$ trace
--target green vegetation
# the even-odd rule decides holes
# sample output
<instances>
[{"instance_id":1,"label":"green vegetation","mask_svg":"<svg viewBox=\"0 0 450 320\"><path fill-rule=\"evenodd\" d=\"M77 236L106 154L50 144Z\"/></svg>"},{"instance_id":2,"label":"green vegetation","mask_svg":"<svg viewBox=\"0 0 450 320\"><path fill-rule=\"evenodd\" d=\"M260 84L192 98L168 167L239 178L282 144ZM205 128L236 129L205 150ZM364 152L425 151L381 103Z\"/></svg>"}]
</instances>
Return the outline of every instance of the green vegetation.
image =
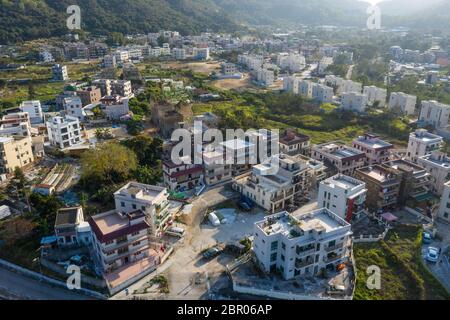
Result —
<instances>
[{"instance_id":1,"label":"green vegetation","mask_svg":"<svg viewBox=\"0 0 450 320\"><path fill-rule=\"evenodd\" d=\"M212 112L221 117L218 127L222 129L229 128L273 128L284 129L289 127L296 128L311 137L313 143L322 143L328 141L339 140L349 142L359 135L367 131L378 133L383 137L399 145L404 145L411 129L408 118L401 118L388 110L381 112L377 110L369 111L368 115L360 115L350 112L343 111L330 104L318 105L314 102L288 93L279 94L271 93L253 93L245 92L241 94L227 92L223 94L228 101L212 102L205 104L195 104L193 108L195 114L200 114L206 112Z\"/></svg>"},{"instance_id":2,"label":"green vegetation","mask_svg":"<svg viewBox=\"0 0 450 320\"><path fill-rule=\"evenodd\" d=\"M372 299L375 300L401 300L408 299L412 300L435 299L449 299L450 295L446 290L425 267L423 261L421 254L422 234L422 229L417 226L400 225L396 227L388 233L387 239L378 243L364 244L355 244L354 250L357 272L357 281L356 286L355 299L362 300ZM381 290L369 290L366 286L366 281L368 276L366 273L366 268L373 265L380 267L381 271Z\"/></svg>"},{"instance_id":3,"label":"green vegetation","mask_svg":"<svg viewBox=\"0 0 450 320\"><path fill-rule=\"evenodd\" d=\"M61 0L57 1L49 0L0 0L0 43L5 43L38 38L48 38L67 34L66 19L70 16L66 14L66 7L76 4L80 6L82 17L82 30L97 34L107 34L111 32L115 32L110 38L112 43L122 44L122 39L118 33L126 34L156 32L163 29L170 30L177 30L184 34L200 33L206 30L223 31L235 30L236 25L220 7L216 6L213 0L189 1L147 0L92 0L88 1L74 0Z\"/></svg>"},{"instance_id":4,"label":"green vegetation","mask_svg":"<svg viewBox=\"0 0 450 320\"><path fill-rule=\"evenodd\" d=\"M0 109L5 108L15 107L23 101L35 99L40 100L44 102L52 100L64 89L64 82L51 82L51 65L26 65L24 69L12 71L0 71ZM99 69L98 64L91 63L87 64L79 63L67 63L70 78L75 81L82 81L89 80Z\"/></svg>"}]
</instances>

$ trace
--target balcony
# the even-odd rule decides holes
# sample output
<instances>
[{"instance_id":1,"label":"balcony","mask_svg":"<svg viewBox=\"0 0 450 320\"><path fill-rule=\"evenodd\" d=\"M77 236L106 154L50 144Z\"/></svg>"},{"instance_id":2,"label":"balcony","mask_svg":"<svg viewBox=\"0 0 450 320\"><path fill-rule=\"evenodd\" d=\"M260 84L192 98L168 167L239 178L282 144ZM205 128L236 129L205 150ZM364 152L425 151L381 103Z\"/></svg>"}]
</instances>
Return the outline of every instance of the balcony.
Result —
<instances>
[{"instance_id":1,"label":"balcony","mask_svg":"<svg viewBox=\"0 0 450 320\"><path fill-rule=\"evenodd\" d=\"M339 254L341 255L334 255L330 257L324 257L323 260L325 263L332 263L342 258L343 256L343 254Z\"/></svg>"},{"instance_id":2,"label":"balcony","mask_svg":"<svg viewBox=\"0 0 450 320\"><path fill-rule=\"evenodd\" d=\"M296 252L297 256L301 257L302 256L307 256L315 253L315 248L312 248L304 251L300 251L296 250Z\"/></svg>"},{"instance_id":3,"label":"balcony","mask_svg":"<svg viewBox=\"0 0 450 320\"><path fill-rule=\"evenodd\" d=\"M336 244L333 246L329 246L325 247L325 251L327 252L331 252L343 248L344 244L343 242L341 243Z\"/></svg>"},{"instance_id":4,"label":"balcony","mask_svg":"<svg viewBox=\"0 0 450 320\"><path fill-rule=\"evenodd\" d=\"M297 269L301 268L314 264L314 259L311 257L307 257L306 259L302 261L296 260L295 264L295 268Z\"/></svg>"}]
</instances>

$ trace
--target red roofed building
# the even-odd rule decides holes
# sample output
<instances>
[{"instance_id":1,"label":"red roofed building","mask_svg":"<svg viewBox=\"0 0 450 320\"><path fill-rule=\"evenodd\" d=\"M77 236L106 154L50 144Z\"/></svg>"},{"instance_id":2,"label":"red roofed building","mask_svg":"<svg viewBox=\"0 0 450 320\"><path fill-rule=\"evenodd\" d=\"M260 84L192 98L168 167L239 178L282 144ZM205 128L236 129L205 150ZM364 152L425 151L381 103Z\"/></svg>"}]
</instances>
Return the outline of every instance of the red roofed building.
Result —
<instances>
[{"instance_id":1,"label":"red roofed building","mask_svg":"<svg viewBox=\"0 0 450 320\"><path fill-rule=\"evenodd\" d=\"M169 160L163 161L163 173L165 186L172 191L184 191L194 189L201 181L203 171L203 167L201 165L189 164L182 164L178 165Z\"/></svg>"},{"instance_id":2,"label":"red roofed building","mask_svg":"<svg viewBox=\"0 0 450 320\"><path fill-rule=\"evenodd\" d=\"M281 135L279 140L280 152L292 156L297 155L301 155L299 154L305 155L309 154L310 148L310 137L306 135L301 134L292 129L288 129Z\"/></svg>"}]
</instances>

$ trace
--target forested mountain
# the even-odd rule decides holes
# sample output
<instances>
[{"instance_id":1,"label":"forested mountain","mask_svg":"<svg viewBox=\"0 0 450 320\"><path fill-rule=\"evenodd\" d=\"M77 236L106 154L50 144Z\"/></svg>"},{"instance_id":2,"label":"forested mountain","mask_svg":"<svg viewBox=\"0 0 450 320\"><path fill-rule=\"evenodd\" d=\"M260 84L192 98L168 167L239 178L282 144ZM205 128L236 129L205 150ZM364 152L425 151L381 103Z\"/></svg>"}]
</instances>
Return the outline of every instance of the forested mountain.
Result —
<instances>
[{"instance_id":1,"label":"forested mountain","mask_svg":"<svg viewBox=\"0 0 450 320\"><path fill-rule=\"evenodd\" d=\"M107 34L111 32L134 33L156 32L162 29L178 30L183 34L198 33L205 30L216 31L231 31L239 29L241 25L267 25L280 26L297 24L320 25L348 25L364 27L367 17L366 10L369 4L358 0L0 0L0 44L5 43L42 37L59 36L67 33L66 22L66 9L69 5L78 4L82 11L82 29L95 34ZM404 26L426 28L450 28L450 0L428 0L425 5L423 0L392 0L379 4L382 9L384 26Z\"/></svg>"},{"instance_id":2,"label":"forested mountain","mask_svg":"<svg viewBox=\"0 0 450 320\"><path fill-rule=\"evenodd\" d=\"M136 33L156 32L162 29L177 30L184 34L198 33L207 30L217 31L222 30L228 31L236 29L236 25L231 18L210 0L0 0L0 43L26 40L41 37L59 36L67 33L66 22L66 9L69 5L77 4L81 7L82 15L82 29L97 34L108 34L109 32Z\"/></svg>"}]
</instances>

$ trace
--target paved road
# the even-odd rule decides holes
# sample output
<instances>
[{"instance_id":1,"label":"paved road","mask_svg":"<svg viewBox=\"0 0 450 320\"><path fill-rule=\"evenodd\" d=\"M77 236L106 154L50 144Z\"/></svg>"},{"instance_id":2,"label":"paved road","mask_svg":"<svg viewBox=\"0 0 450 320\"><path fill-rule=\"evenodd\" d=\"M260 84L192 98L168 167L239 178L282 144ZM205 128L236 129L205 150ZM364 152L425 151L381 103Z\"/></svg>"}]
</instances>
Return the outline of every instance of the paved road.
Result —
<instances>
[{"instance_id":1,"label":"paved road","mask_svg":"<svg viewBox=\"0 0 450 320\"><path fill-rule=\"evenodd\" d=\"M0 267L0 299L19 299L42 300L86 300L91 298L60 288L52 287L46 283L37 281L37 280L21 275Z\"/></svg>"}]
</instances>

